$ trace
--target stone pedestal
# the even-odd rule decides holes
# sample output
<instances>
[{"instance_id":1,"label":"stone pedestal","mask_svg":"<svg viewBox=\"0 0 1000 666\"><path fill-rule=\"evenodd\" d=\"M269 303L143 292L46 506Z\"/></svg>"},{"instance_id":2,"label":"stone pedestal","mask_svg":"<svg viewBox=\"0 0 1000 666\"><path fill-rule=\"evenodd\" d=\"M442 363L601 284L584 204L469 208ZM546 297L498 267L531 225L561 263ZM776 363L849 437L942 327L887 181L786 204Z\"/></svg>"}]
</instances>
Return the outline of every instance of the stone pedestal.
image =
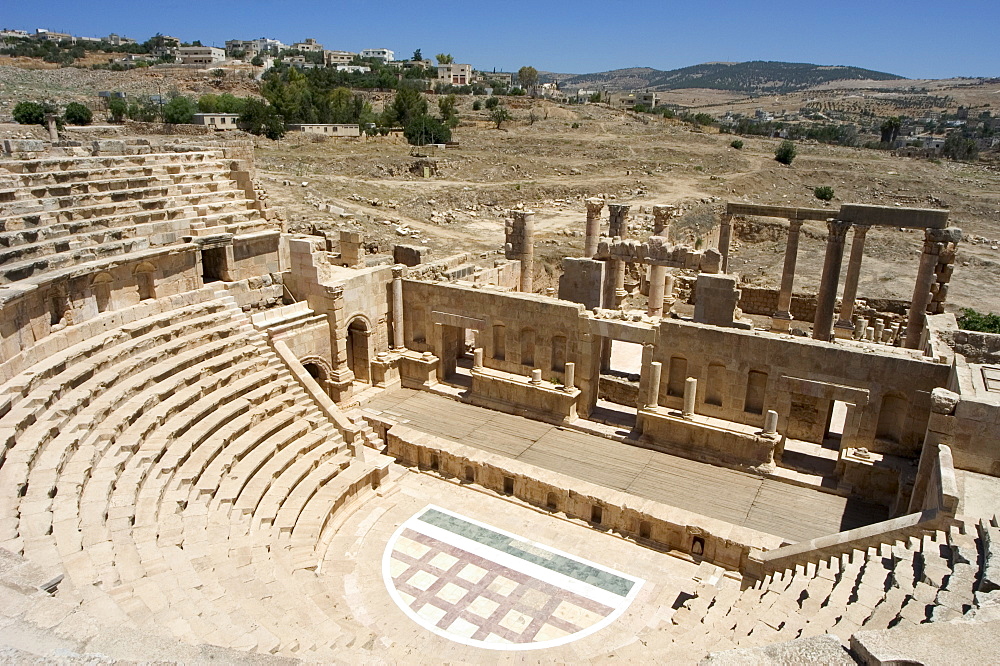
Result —
<instances>
[{"instance_id":1,"label":"stone pedestal","mask_svg":"<svg viewBox=\"0 0 1000 666\"><path fill-rule=\"evenodd\" d=\"M832 335L833 320L836 301L836 295L842 264L846 233L851 226L850 222L838 221L828 221L828 235L826 253L817 302L817 307L813 330L813 339L830 342Z\"/></svg>"}]
</instances>

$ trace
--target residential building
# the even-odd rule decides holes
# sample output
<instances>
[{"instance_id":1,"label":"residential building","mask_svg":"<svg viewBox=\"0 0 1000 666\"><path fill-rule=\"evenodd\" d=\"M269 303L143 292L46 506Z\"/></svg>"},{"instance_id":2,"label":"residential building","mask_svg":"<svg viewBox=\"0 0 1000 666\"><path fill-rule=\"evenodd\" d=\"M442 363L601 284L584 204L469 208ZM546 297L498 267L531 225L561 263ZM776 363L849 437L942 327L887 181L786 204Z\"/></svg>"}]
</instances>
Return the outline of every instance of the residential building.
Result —
<instances>
[{"instance_id":1,"label":"residential building","mask_svg":"<svg viewBox=\"0 0 1000 666\"><path fill-rule=\"evenodd\" d=\"M178 60L181 64L194 65L209 65L225 61L226 57L226 53L224 48L200 46L191 46L187 47L178 47L176 55Z\"/></svg>"},{"instance_id":2,"label":"residential building","mask_svg":"<svg viewBox=\"0 0 1000 666\"><path fill-rule=\"evenodd\" d=\"M231 54L234 52L245 52L247 58L251 58L255 55L266 55L264 54L276 55L280 52L287 49L286 45L278 40L262 37L254 40L228 40L224 43L227 54ZM249 55L252 51L253 55Z\"/></svg>"},{"instance_id":3,"label":"residential building","mask_svg":"<svg viewBox=\"0 0 1000 666\"><path fill-rule=\"evenodd\" d=\"M394 52L391 50L383 48L376 48L374 49L365 49L360 52L360 58L369 58L379 60L386 64L394 60Z\"/></svg>"},{"instance_id":4,"label":"residential building","mask_svg":"<svg viewBox=\"0 0 1000 666\"><path fill-rule=\"evenodd\" d=\"M332 137L338 137L342 138L351 137L360 137L361 133L359 124L291 124L287 126L289 130L301 132L308 134L315 134Z\"/></svg>"},{"instance_id":5,"label":"residential building","mask_svg":"<svg viewBox=\"0 0 1000 666\"><path fill-rule=\"evenodd\" d=\"M323 52L324 50L322 44L317 43L315 39L311 38L307 38L302 42L295 43L290 47L294 50L298 50L302 52Z\"/></svg>"},{"instance_id":6,"label":"residential building","mask_svg":"<svg viewBox=\"0 0 1000 666\"><path fill-rule=\"evenodd\" d=\"M306 60L305 56L300 55L296 56L284 56L283 61L291 66L301 69L311 69L319 67L320 65Z\"/></svg>"},{"instance_id":7,"label":"residential building","mask_svg":"<svg viewBox=\"0 0 1000 666\"><path fill-rule=\"evenodd\" d=\"M507 87L511 87L515 78L515 74L510 72L499 72L495 71L490 72L478 71L474 73L476 80L489 84L490 83L500 84Z\"/></svg>"},{"instance_id":8,"label":"residential building","mask_svg":"<svg viewBox=\"0 0 1000 666\"><path fill-rule=\"evenodd\" d=\"M611 93L607 95L607 100L612 107L620 109L632 109L638 106L643 106L651 109L657 106L659 99L655 92L643 91L639 92L619 93Z\"/></svg>"},{"instance_id":9,"label":"residential building","mask_svg":"<svg viewBox=\"0 0 1000 666\"><path fill-rule=\"evenodd\" d=\"M33 36L34 39L41 41L56 41L54 42L69 41L75 43L75 39L71 34L65 33L61 33L38 28Z\"/></svg>"},{"instance_id":10,"label":"residential building","mask_svg":"<svg viewBox=\"0 0 1000 666\"><path fill-rule=\"evenodd\" d=\"M473 69L470 64L453 64L441 64L437 66L437 81L454 85L471 85L475 80Z\"/></svg>"},{"instance_id":11,"label":"residential building","mask_svg":"<svg viewBox=\"0 0 1000 666\"><path fill-rule=\"evenodd\" d=\"M102 40L114 46L120 46L132 44L136 44L137 40L121 36L115 33L110 34Z\"/></svg>"},{"instance_id":12,"label":"residential building","mask_svg":"<svg viewBox=\"0 0 1000 666\"><path fill-rule=\"evenodd\" d=\"M237 125L239 118L239 114L223 113L195 113L191 124L207 126L217 130L221 130L238 129Z\"/></svg>"},{"instance_id":13,"label":"residential building","mask_svg":"<svg viewBox=\"0 0 1000 666\"><path fill-rule=\"evenodd\" d=\"M371 68L367 66L344 64L339 64L335 65L335 70L351 73L369 73L371 70Z\"/></svg>"},{"instance_id":14,"label":"residential building","mask_svg":"<svg viewBox=\"0 0 1000 666\"><path fill-rule=\"evenodd\" d=\"M343 65L347 65L353 62L358 55L357 53L337 50L323 50L324 61L327 66Z\"/></svg>"}]
</instances>

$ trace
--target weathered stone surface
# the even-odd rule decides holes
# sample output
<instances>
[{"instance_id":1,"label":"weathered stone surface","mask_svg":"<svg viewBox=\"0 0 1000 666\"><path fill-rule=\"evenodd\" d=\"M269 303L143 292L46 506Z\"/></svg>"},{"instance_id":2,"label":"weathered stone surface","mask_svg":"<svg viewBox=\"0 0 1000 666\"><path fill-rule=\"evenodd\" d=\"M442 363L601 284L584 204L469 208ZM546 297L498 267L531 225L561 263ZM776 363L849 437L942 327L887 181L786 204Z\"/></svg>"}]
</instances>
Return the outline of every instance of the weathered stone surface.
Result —
<instances>
[{"instance_id":1,"label":"weathered stone surface","mask_svg":"<svg viewBox=\"0 0 1000 666\"><path fill-rule=\"evenodd\" d=\"M883 631L861 631L854 634L851 640L851 650L866 666L893 666L897 664L914 664L950 666L954 664L991 664L1000 662L1000 644L996 639L1000 630L1000 621L974 623L958 621L951 621L896 628Z\"/></svg>"},{"instance_id":2,"label":"weathered stone surface","mask_svg":"<svg viewBox=\"0 0 1000 666\"><path fill-rule=\"evenodd\" d=\"M803 664L821 664L825 666L852 666L856 663L841 645L840 640L835 636L826 634L818 636L758 647L738 649L711 653L699 662L703 666L795 666Z\"/></svg>"}]
</instances>

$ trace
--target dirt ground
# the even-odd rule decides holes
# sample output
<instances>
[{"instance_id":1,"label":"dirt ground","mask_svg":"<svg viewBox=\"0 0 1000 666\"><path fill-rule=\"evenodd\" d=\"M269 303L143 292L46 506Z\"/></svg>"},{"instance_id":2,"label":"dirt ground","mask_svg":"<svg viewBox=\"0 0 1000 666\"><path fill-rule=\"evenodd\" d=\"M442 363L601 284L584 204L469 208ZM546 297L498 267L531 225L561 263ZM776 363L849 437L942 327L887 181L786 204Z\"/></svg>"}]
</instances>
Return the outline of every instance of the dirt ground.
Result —
<instances>
[{"instance_id":1,"label":"dirt ground","mask_svg":"<svg viewBox=\"0 0 1000 666\"><path fill-rule=\"evenodd\" d=\"M460 146L446 149L416 149L405 144L348 140L311 141L290 136L279 142L259 140L258 167L262 181L295 230L361 228L374 248L386 251L396 242L430 246L438 258L456 251L485 252L502 249L504 211L520 205L536 211L536 256L542 257L538 287L554 286L561 256L581 256L585 215L584 198L598 196L633 205L633 236L648 234L650 206L661 203L680 205L684 212L675 225L675 238L692 240L713 223L728 200L833 209L845 202L951 209L953 224L966 232L949 295L950 306L1000 311L1000 177L997 167L901 158L875 151L801 142L792 166L786 167L773 160L777 140L745 137L742 151L729 147L732 136L696 130L679 122L617 112L598 106L565 106L521 100L513 122L498 130L467 102L461 110L464 123L453 133ZM877 298L911 298L922 240L921 232L876 228L868 234L859 295ZM778 286L784 249L784 221L759 219L737 226L730 267L746 284ZM822 266L826 231L823 223L806 223L801 241L795 290L816 291ZM828 205L814 198L813 189L821 184L835 188L835 199ZM318 209L321 204L333 204L355 215L354 221ZM423 166L433 168L431 177L423 178Z\"/></svg>"}]
</instances>

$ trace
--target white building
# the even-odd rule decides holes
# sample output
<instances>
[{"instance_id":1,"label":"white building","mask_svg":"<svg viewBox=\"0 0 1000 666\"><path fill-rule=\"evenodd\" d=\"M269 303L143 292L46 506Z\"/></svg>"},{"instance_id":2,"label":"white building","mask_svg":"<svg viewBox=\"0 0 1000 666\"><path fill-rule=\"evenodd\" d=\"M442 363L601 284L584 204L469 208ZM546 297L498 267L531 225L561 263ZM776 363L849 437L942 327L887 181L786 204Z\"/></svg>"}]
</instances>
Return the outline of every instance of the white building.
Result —
<instances>
[{"instance_id":1,"label":"white building","mask_svg":"<svg viewBox=\"0 0 1000 666\"><path fill-rule=\"evenodd\" d=\"M187 47L178 47L176 54L177 59L181 64L196 65L209 65L225 61L226 57L226 53L224 49L216 47L194 46Z\"/></svg>"},{"instance_id":2,"label":"white building","mask_svg":"<svg viewBox=\"0 0 1000 666\"><path fill-rule=\"evenodd\" d=\"M470 64L442 64L437 66L437 81L454 85L471 85L475 80L473 69Z\"/></svg>"},{"instance_id":3,"label":"white building","mask_svg":"<svg viewBox=\"0 0 1000 666\"><path fill-rule=\"evenodd\" d=\"M289 124L288 129L292 131L297 131L309 134L317 134L332 137L360 137L361 133L359 124Z\"/></svg>"},{"instance_id":4,"label":"white building","mask_svg":"<svg viewBox=\"0 0 1000 666\"><path fill-rule=\"evenodd\" d=\"M335 67L336 71L341 71L351 73L368 73L371 71L371 67L357 65L337 64Z\"/></svg>"},{"instance_id":5,"label":"white building","mask_svg":"<svg viewBox=\"0 0 1000 666\"><path fill-rule=\"evenodd\" d=\"M286 45L278 40L263 37L252 40L226 40L226 52L230 54L234 52L245 52L249 60L255 55L276 55L280 52L287 49Z\"/></svg>"},{"instance_id":6,"label":"white building","mask_svg":"<svg viewBox=\"0 0 1000 666\"><path fill-rule=\"evenodd\" d=\"M363 58L370 58L379 60L385 63L391 62L395 59L393 51L385 48L379 48L375 49L365 49L360 52L360 56Z\"/></svg>"},{"instance_id":7,"label":"white building","mask_svg":"<svg viewBox=\"0 0 1000 666\"><path fill-rule=\"evenodd\" d=\"M220 113L197 113L193 115L192 124L207 126L217 130L224 130L237 129L237 123L239 118L239 114Z\"/></svg>"}]
</instances>

